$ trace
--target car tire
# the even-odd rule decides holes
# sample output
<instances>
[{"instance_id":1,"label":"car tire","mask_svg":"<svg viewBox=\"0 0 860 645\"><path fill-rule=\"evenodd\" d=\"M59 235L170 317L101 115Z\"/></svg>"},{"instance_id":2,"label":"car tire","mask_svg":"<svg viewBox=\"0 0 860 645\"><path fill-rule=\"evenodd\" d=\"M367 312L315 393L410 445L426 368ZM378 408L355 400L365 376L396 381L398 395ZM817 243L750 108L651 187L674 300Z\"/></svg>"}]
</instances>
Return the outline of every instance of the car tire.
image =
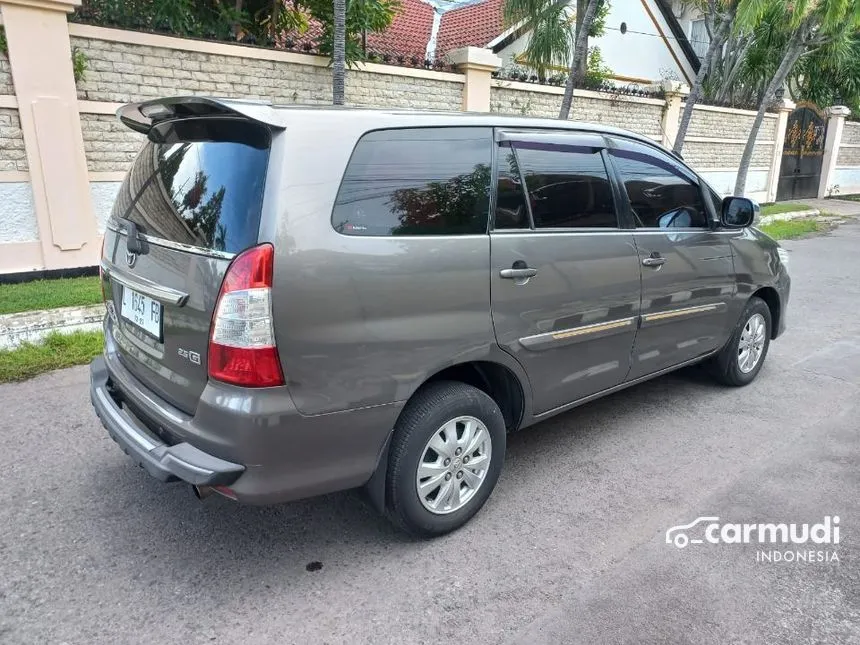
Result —
<instances>
[{"instance_id":1,"label":"car tire","mask_svg":"<svg viewBox=\"0 0 860 645\"><path fill-rule=\"evenodd\" d=\"M747 385L753 381L761 370L768 352L771 337L772 323L770 309L764 301L755 296L750 298L729 341L710 363L711 372L716 379L726 385L738 387Z\"/></svg>"},{"instance_id":2,"label":"car tire","mask_svg":"<svg viewBox=\"0 0 860 645\"><path fill-rule=\"evenodd\" d=\"M413 536L430 537L442 535L463 526L479 511L491 494L500 474L505 457L506 430L503 416L496 402L481 390L461 382L441 381L425 385L408 401L395 426L389 456L386 489L387 514L394 523Z\"/></svg>"}]
</instances>

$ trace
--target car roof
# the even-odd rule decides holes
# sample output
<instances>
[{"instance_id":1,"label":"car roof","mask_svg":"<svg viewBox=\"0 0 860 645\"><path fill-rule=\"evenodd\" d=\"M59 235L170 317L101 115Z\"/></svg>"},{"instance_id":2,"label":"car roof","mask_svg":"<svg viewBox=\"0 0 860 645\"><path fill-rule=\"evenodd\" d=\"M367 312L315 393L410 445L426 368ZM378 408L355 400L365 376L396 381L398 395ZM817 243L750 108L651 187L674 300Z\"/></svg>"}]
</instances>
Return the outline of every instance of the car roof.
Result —
<instances>
[{"instance_id":1,"label":"car roof","mask_svg":"<svg viewBox=\"0 0 860 645\"><path fill-rule=\"evenodd\" d=\"M160 106L174 111L173 115L165 118L174 118L179 114L191 116L238 114L280 129L308 125L334 127L343 126L367 131L384 128L403 127L473 126L563 130L623 136L667 150L653 139L631 131L599 124L553 119L486 113L331 106L278 105L263 101L197 96L191 97L178 96L127 104L118 110L117 115L123 123L140 132L146 133L159 118L147 114L157 113Z\"/></svg>"}]
</instances>

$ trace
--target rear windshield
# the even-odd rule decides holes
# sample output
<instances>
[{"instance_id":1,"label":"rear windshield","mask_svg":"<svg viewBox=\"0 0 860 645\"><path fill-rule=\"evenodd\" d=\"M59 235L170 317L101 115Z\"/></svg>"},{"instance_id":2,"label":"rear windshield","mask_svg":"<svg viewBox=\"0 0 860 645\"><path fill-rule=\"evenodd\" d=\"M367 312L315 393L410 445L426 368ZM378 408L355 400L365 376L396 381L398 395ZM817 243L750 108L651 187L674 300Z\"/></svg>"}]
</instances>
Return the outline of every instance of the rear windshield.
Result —
<instances>
[{"instance_id":1,"label":"rear windshield","mask_svg":"<svg viewBox=\"0 0 860 645\"><path fill-rule=\"evenodd\" d=\"M149 236L211 250L236 253L255 244L258 236L270 140L267 128L243 119L186 119L160 125L153 129L122 185L112 212L113 218L126 218L136 224L141 232Z\"/></svg>"}]
</instances>

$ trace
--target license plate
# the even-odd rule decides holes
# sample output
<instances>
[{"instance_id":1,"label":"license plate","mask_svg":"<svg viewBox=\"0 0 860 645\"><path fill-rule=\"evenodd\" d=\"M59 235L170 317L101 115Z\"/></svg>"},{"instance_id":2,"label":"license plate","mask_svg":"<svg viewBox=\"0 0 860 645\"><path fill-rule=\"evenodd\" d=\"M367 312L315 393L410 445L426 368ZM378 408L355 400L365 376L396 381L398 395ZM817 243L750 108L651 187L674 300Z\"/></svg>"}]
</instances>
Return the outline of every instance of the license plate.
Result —
<instances>
[{"instance_id":1,"label":"license plate","mask_svg":"<svg viewBox=\"0 0 860 645\"><path fill-rule=\"evenodd\" d=\"M121 316L160 341L162 334L162 311L163 307L161 303L152 299L129 288L125 287L123 291L121 311Z\"/></svg>"}]
</instances>

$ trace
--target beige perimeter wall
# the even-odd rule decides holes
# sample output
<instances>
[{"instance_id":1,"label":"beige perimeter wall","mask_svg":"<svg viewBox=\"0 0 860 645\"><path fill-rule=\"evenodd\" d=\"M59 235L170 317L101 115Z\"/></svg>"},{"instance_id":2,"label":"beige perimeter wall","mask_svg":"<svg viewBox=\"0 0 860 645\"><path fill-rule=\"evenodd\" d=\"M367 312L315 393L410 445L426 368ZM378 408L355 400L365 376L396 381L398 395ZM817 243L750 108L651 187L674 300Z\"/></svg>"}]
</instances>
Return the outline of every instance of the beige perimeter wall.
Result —
<instances>
[{"instance_id":1,"label":"beige perimeter wall","mask_svg":"<svg viewBox=\"0 0 860 645\"><path fill-rule=\"evenodd\" d=\"M76 83L77 109L80 115L79 147L85 159L92 213L87 215L101 234L121 181L142 143L142 137L118 123L114 112L123 103L168 95L211 95L310 105L330 104L330 70L324 57L66 23L70 47L82 51L88 61L85 77ZM53 230L38 213L41 187L34 189L10 61L0 53L0 273L63 266L62 253L54 253L50 241ZM412 109L461 110L464 103L466 74L370 64L348 71L346 94L351 105ZM752 112L697 105L683 155L719 192L732 192L741 152L754 116ZM634 130L657 141L671 141L677 129L681 94L667 100L577 90L571 119ZM509 81L491 80L488 94L473 93L470 105L477 101L494 113L556 118L564 89ZM782 143L777 144L777 114L768 114L758 137L748 180L748 194L764 202L771 186L771 168ZM860 186L860 124L845 123L844 146L839 152L837 172L844 172L848 184L855 171ZM488 79L492 68L482 63L469 73ZM97 262L97 243L88 243L87 265Z\"/></svg>"}]
</instances>

